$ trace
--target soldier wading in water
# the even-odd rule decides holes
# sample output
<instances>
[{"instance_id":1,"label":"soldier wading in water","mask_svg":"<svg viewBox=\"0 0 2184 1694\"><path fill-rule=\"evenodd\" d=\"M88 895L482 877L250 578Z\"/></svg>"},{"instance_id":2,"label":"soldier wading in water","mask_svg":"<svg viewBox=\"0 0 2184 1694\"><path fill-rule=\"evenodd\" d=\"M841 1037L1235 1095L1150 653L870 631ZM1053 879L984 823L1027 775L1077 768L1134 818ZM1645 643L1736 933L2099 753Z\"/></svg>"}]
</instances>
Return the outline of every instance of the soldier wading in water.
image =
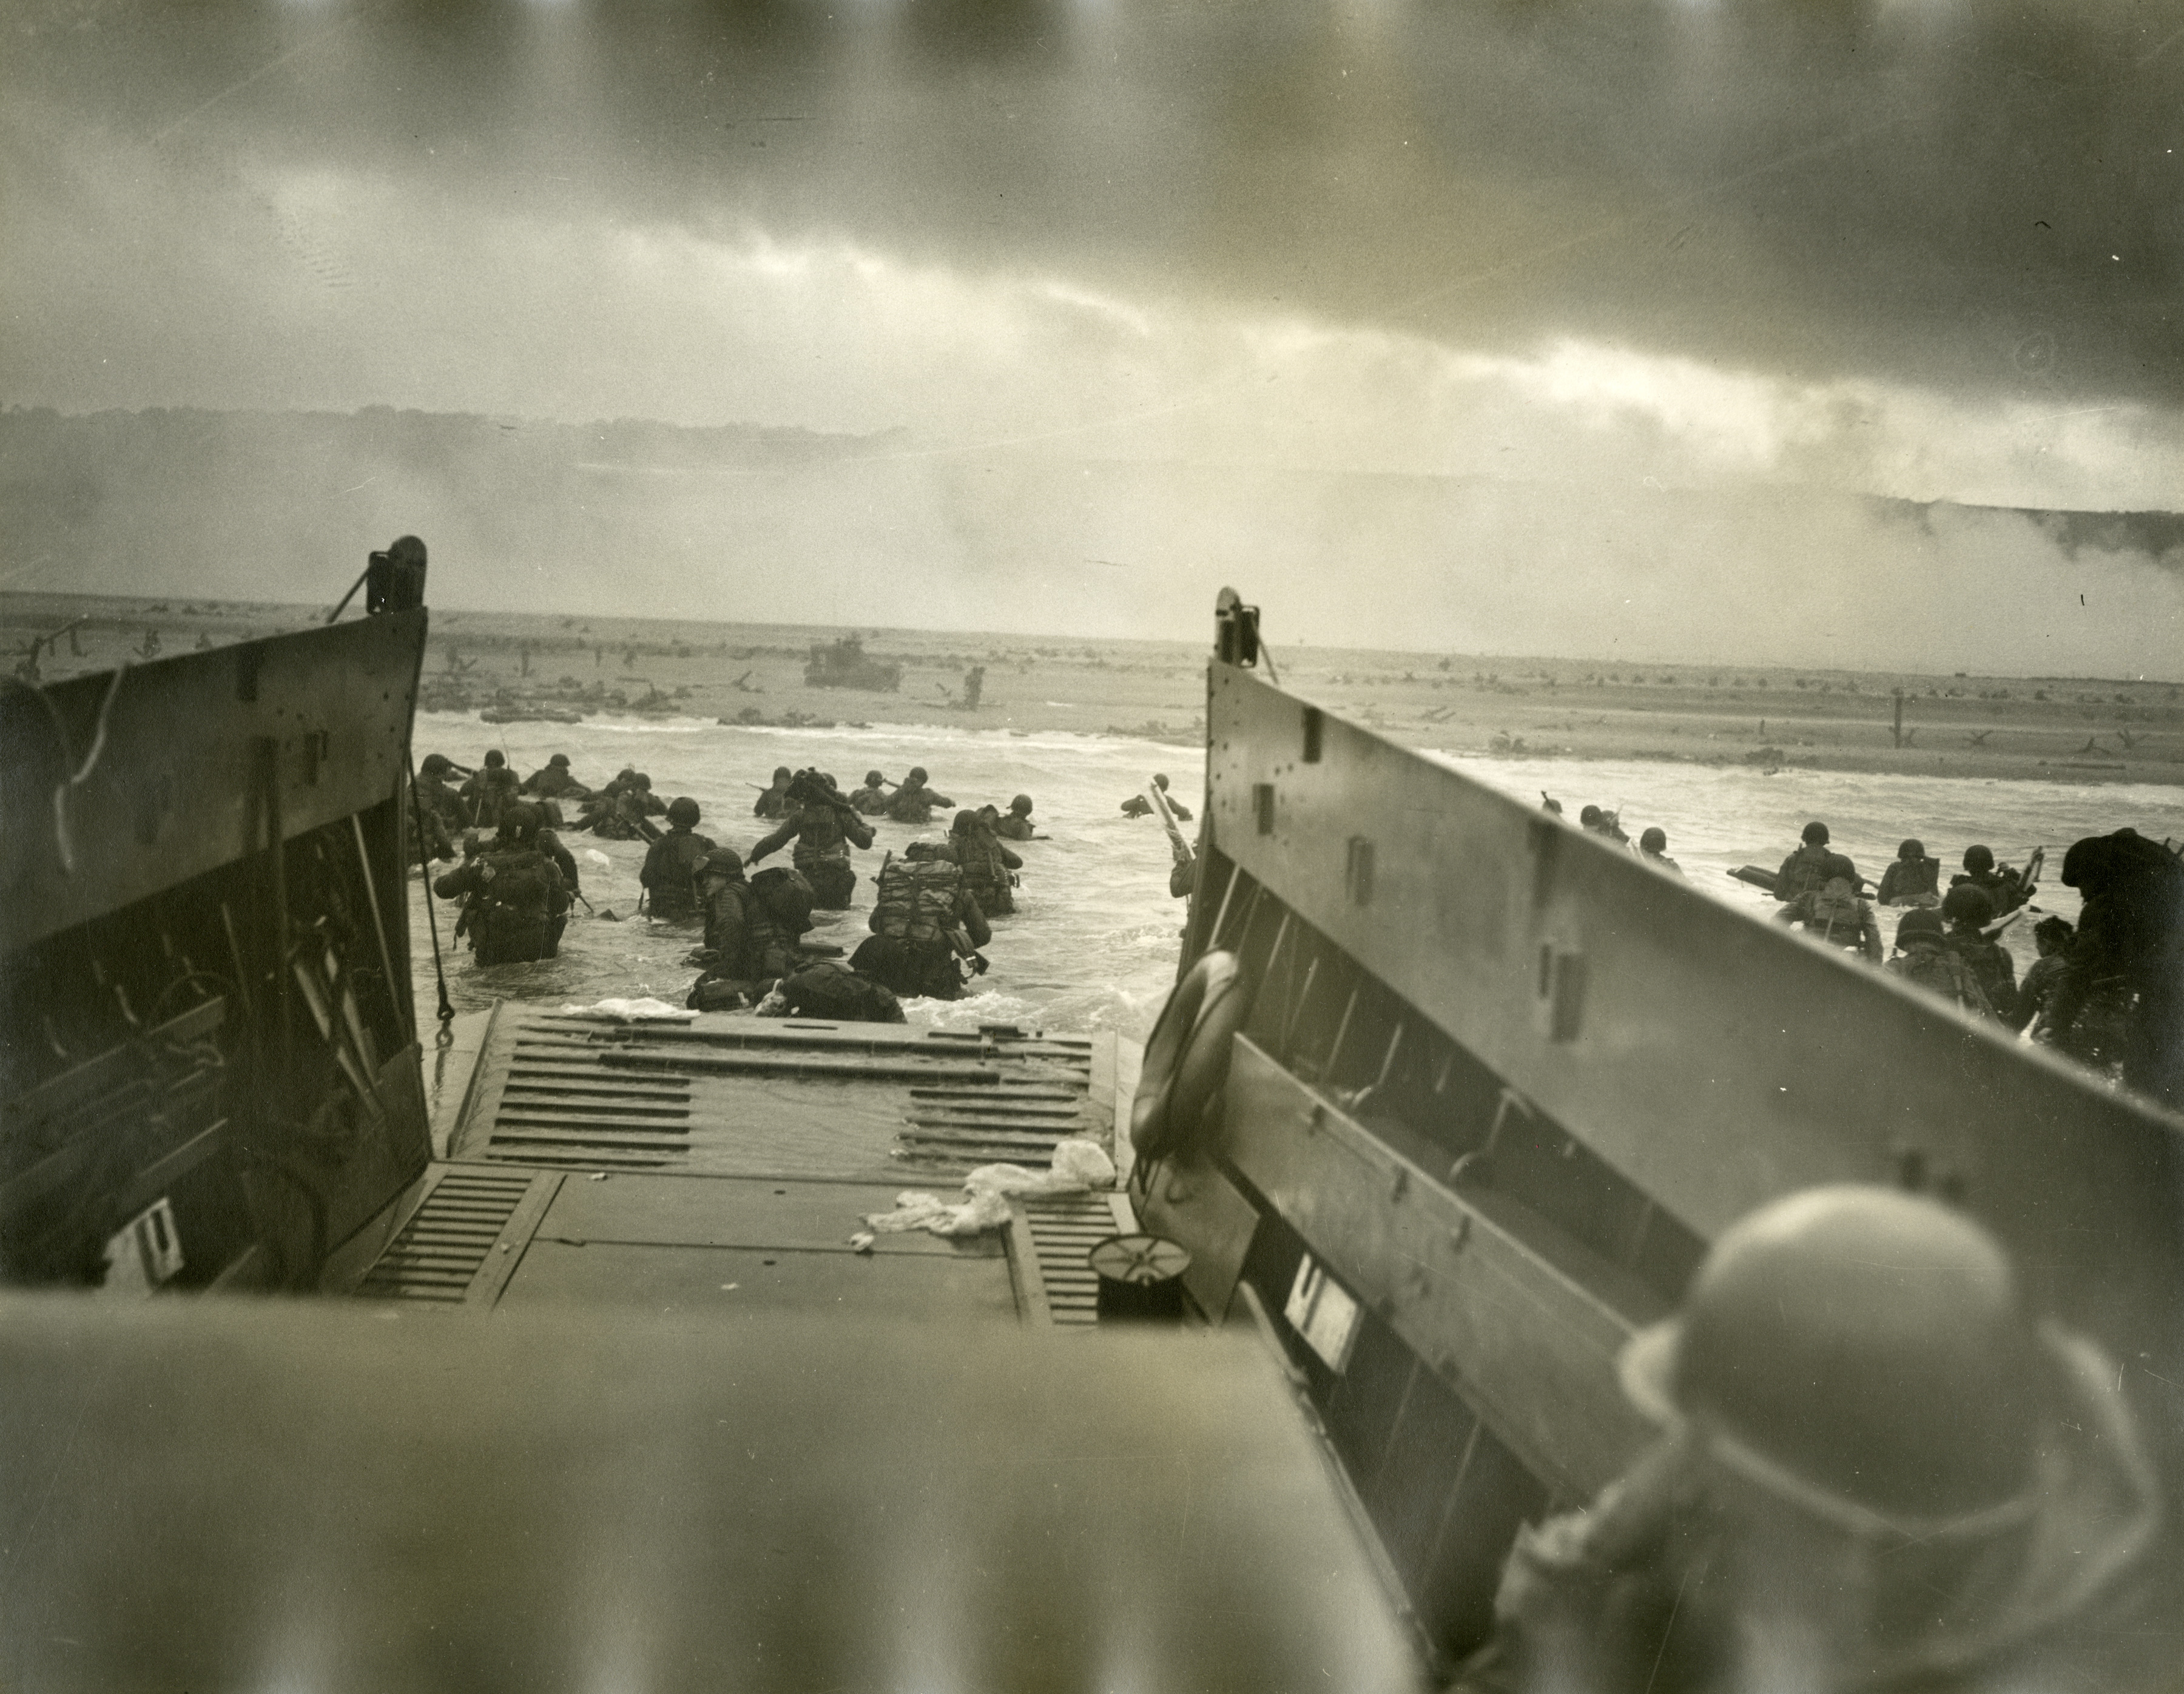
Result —
<instances>
[{"instance_id":1,"label":"soldier wading in water","mask_svg":"<svg viewBox=\"0 0 2184 1694\"><path fill-rule=\"evenodd\" d=\"M866 850L873 844L873 831L822 773L810 768L794 776L785 793L790 807L785 822L752 846L748 862L754 864L792 840L795 842L793 863L811 885L813 906L820 910L847 910L857 880L850 859L850 844Z\"/></svg>"}]
</instances>

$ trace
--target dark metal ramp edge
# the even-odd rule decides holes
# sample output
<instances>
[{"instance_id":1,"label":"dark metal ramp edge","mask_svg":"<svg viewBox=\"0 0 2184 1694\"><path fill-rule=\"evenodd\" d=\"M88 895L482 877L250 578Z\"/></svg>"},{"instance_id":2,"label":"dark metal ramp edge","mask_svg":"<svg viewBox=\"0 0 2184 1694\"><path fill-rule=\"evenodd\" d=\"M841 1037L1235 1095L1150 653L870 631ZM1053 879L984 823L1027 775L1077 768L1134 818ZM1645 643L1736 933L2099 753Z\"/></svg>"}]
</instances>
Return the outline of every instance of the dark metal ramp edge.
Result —
<instances>
[{"instance_id":1,"label":"dark metal ramp edge","mask_svg":"<svg viewBox=\"0 0 2184 1694\"><path fill-rule=\"evenodd\" d=\"M474 1166L445 1167L416 1212L354 1290L356 1297L448 1305L490 1302L512 1272L516 1252L560 1183L558 1173L490 1170Z\"/></svg>"}]
</instances>

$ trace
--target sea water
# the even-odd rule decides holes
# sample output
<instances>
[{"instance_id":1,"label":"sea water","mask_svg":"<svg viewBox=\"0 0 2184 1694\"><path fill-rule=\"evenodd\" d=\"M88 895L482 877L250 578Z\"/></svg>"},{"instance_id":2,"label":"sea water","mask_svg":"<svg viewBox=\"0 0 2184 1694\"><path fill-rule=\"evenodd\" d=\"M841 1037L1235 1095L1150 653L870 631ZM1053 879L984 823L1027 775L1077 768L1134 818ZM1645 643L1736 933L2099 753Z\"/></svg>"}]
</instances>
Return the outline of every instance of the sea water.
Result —
<instances>
[{"instance_id":1,"label":"sea water","mask_svg":"<svg viewBox=\"0 0 2184 1694\"><path fill-rule=\"evenodd\" d=\"M1157 818L1126 818L1120 804L1161 772L1194 811L1203 783L1203 753L1128 737L884 725L806 731L729 726L690 719L484 725L473 717L421 713L414 735L417 757L436 750L467 766L499 745L523 776L565 751L578 781L598 787L627 765L645 772L663 800L688 794L702 807L698 832L744 855L776 825L753 816L752 805L777 766L821 767L850 792L875 767L896 783L913 764L927 768L931 787L967 808L1032 794L1039 839L1007 844L1024 860L1014 914L994 919L989 969L957 1001L905 1001L911 1023L959 1030L995 1023L1084 1034L1110 1028L1141 1038L1174 976L1185 905L1167 894L1172 850ZM461 1011L504 999L556 1006L650 995L680 1006L699 970L686 959L699 939L696 924L662 924L637 914L645 843L607 840L566 831L591 911L578 905L554 960L482 969L449 938L456 907L435 901L450 1000ZM874 848L851 853L859 879L850 911L819 914L807 940L854 949L865 936L883 855L945 835L953 812L939 810L923 827L873 817ZM422 899L411 900L411 943L420 1013L437 1005L431 943ZM790 864L794 844L762 864Z\"/></svg>"},{"instance_id":2,"label":"sea water","mask_svg":"<svg viewBox=\"0 0 2184 1694\"><path fill-rule=\"evenodd\" d=\"M777 766L818 766L851 790L872 767L898 781L911 764L927 766L933 788L968 807L1031 794L1041 839L1011 845L1024 859L1016 913L996 921L989 970L957 1002L906 1001L912 1023L959 1030L997 1023L1079 1035L1111 1028L1142 1039L1174 975L1184 904L1168 896L1169 845L1156 818L1125 818L1119 805L1160 770L1194 810L1202 797L1201 752L1123 736L890 725L804 731L733 726L694 719L486 725L468 716L421 714L415 723L416 755L437 750L468 766L498 745L522 775L565 751L579 781L599 786L627 764L649 772L660 796L692 795L704 810L699 832L744 854L772 826L750 808ZM1904 837L1915 837L1953 872L1967 844L1983 842L2011 863L2044 844L2050 859L2036 904L2074 919L2078 900L2059 883L2062 851L2076 839L2129 824L2150 837L2184 837L2184 789L1758 769L1647 761L1516 760L1434 755L1457 770L1534 805L1552 793L1572 821L1588 802L1618 812L1630 835L1658 824L1695 889L1765 917L1774 903L1726 872L1748 862L1774 869L1814 817L1830 824L1833 845L1875 882ZM483 1008L497 999L555 1006L649 995L680 1005L699 969L686 959L699 939L695 925L662 925L637 913L644 843L609 841L569 831L590 911L578 905L555 960L481 969L451 937L455 907L435 902L449 997L458 1011ZM865 935L883 854L946 833L948 812L921 829L876 818L874 850L852 854L860 878L850 911L819 917L810 939L852 950ZM426 1018L436 1002L432 945L422 899L410 906L417 1004ZM2027 921L2004 933L2021 972L2036 955Z\"/></svg>"}]
</instances>

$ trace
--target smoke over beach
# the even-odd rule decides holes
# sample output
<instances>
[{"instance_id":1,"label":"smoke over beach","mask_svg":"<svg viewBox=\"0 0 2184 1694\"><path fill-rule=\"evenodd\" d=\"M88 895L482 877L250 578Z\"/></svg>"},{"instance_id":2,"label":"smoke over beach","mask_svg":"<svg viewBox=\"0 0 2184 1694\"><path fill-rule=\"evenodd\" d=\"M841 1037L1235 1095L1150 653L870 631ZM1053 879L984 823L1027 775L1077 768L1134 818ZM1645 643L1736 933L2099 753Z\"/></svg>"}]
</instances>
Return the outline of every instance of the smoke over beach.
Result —
<instances>
[{"instance_id":1,"label":"smoke over beach","mask_svg":"<svg viewBox=\"0 0 2184 1694\"><path fill-rule=\"evenodd\" d=\"M688 0L629 17L588 6L212 5L176 14L28 4L0 72L0 176L9 230L0 289L18 331L0 348L0 573L10 588L311 596L396 532L427 535L444 604L561 610L1158 637L1192 627L1227 580L1329 641L1672 659L2138 675L2184 647L2175 506L2184 427L2175 112L2184 108L2184 14L2110 0L1961 13L1864 6L1475 9L1268 6L1134 12L1085 5L716 8Z\"/></svg>"}]
</instances>

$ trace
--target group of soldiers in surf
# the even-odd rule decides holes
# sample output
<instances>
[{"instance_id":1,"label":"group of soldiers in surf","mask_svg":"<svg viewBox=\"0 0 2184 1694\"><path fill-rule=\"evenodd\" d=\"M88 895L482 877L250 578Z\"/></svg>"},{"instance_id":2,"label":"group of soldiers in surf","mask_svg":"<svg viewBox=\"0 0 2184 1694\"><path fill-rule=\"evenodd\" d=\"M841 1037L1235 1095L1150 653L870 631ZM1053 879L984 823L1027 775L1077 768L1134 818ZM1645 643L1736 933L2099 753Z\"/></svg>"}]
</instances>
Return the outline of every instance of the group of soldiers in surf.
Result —
<instances>
[{"instance_id":1,"label":"group of soldiers in surf","mask_svg":"<svg viewBox=\"0 0 2184 1694\"><path fill-rule=\"evenodd\" d=\"M1831 848L1827 825L1814 820L1770 883L1781 921L1880 964L1903 980L2170 1103L2184 1102L2184 862L2175 851L2128 828L2079 840L2065 853L2059 879L2082 896L2076 925L2033 904L2046 855L2037 850L2022 868L1998 863L1988 845L1974 844L1962 855L1963 870L1942 888L1942 867L1916 838L1904 840L1876 889L1862 880L1852 859ZM2014 959L1997 938L2016 921L2033 914L2036 959L2019 982ZM1875 905L1899 909L1892 955L1886 956Z\"/></svg>"},{"instance_id":2,"label":"group of soldiers in surf","mask_svg":"<svg viewBox=\"0 0 2184 1694\"><path fill-rule=\"evenodd\" d=\"M704 944L693 956L703 967L685 1002L696 1010L755 1009L763 1013L889 1023L904 1022L903 998L956 999L988 969L993 919L1014 914L1022 858L1004 842L1034 839L1030 796L1015 795L1006 815L994 806L956 809L942 840L916 839L882 856L866 937L844 960L839 948L805 942L815 911L848 911L858 879L850 855L875 846L874 819L922 827L957 803L931 787L924 767L911 767L899 784L871 770L860 788L845 794L830 772L781 766L752 805L753 815L776 826L743 855L696 836L689 847L655 846L647 862L655 916L673 919L678 912L661 908L661 891L673 885L679 906L681 865L688 863L692 916L705 925ZM791 849L790 866L749 870L783 847Z\"/></svg>"},{"instance_id":3,"label":"group of soldiers in surf","mask_svg":"<svg viewBox=\"0 0 2184 1694\"><path fill-rule=\"evenodd\" d=\"M565 755L520 783L497 749L474 770L466 770L437 752L421 761L413 788L414 816L423 860L454 861L460 840L460 863L432 880L435 894L462 904L454 932L457 940L468 939L478 964L488 966L555 957L572 905L583 900L577 862L559 834L566 824L559 799L571 791ZM450 787L448 778L465 777L460 788Z\"/></svg>"},{"instance_id":4,"label":"group of soldiers in surf","mask_svg":"<svg viewBox=\"0 0 2184 1694\"><path fill-rule=\"evenodd\" d=\"M1917 839L1905 839L1876 886L1863 880L1852 858L1833 849L1827 824L1814 819L1775 873L1749 866L1731 873L1774 895L1779 920L1864 959L1984 1018L2172 1104L2184 1103L2184 861L2175 850L2128 828L2080 840L2066 852L2059 879L2083 897L2077 924L2033 905L2046 855L2036 849L2023 867L1999 863L1989 845L1972 844L1944 889L1942 866ZM1631 850L1655 867L1681 875L1658 827L1631 844L1617 812L1587 805L1580 814L1582 828ZM2031 932L2038 956L2021 980L2000 934L2024 916L2038 916ZM1884 941L1875 906L1900 909L1892 954ZM1560 816L1561 805L1543 794L1546 809Z\"/></svg>"},{"instance_id":5,"label":"group of soldiers in surf","mask_svg":"<svg viewBox=\"0 0 2184 1694\"><path fill-rule=\"evenodd\" d=\"M957 998L987 968L993 919L1012 914L1022 859L1005 842L1034 839L1030 796L1015 795L1006 813L992 805L956 811L944 839L914 839L881 861L868 938L844 961L842 948L806 939L816 913L849 910L859 879L850 855L875 845L874 818L922 827L956 805L916 766L897 784L874 770L848 795L825 771L779 767L751 809L774 827L742 854L698 831L705 812L693 796L660 800L646 773L627 768L595 792L576 782L565 754L519 783L498 750L471 772L435 753L422 762L415 788L420 837L426 856L454 860L460 835L463 861L434 880L435 893L464 903L457 927L482 966L554 957L572 901L582 900L576 862L560 837L565 827L647 843L639 911L660 923L702 925L703 941L690 957L702 970L687 997L691 1007L900 1023L903 997ZM786 848L790 862L756 868ZM563 804L578 809L573 824L564 819Z\"/></svg>"},{"instance_id":6,"label":"group of soldiers in surf","mask_svg":"<svg viewBox=\"0 0 2184 1694\"><path fill-rule=\"evenodd\" d=\"M1904 839L1873 895L1879 905L1903 909L1886 968L1903 979L2172 1104L2184 1103L2184 860L2167 846L2126 827L2076 841L2064 855L2059 879L2082 896L2078 923L2043 913L2032 932L2038 956L2020 982L1999 934L2022 917L2040 911L2032 902L2045 855L2037 850L2022 869L2001 863L1986 844L1970 845L1945 891L1941 886L1942 867L1916 839ZM1827 825L1814 820L1780 868L1772 889L1784 921L1882 962L1879 923L1852 861L1831 849Z\"/></svg>"}]
</instances>

